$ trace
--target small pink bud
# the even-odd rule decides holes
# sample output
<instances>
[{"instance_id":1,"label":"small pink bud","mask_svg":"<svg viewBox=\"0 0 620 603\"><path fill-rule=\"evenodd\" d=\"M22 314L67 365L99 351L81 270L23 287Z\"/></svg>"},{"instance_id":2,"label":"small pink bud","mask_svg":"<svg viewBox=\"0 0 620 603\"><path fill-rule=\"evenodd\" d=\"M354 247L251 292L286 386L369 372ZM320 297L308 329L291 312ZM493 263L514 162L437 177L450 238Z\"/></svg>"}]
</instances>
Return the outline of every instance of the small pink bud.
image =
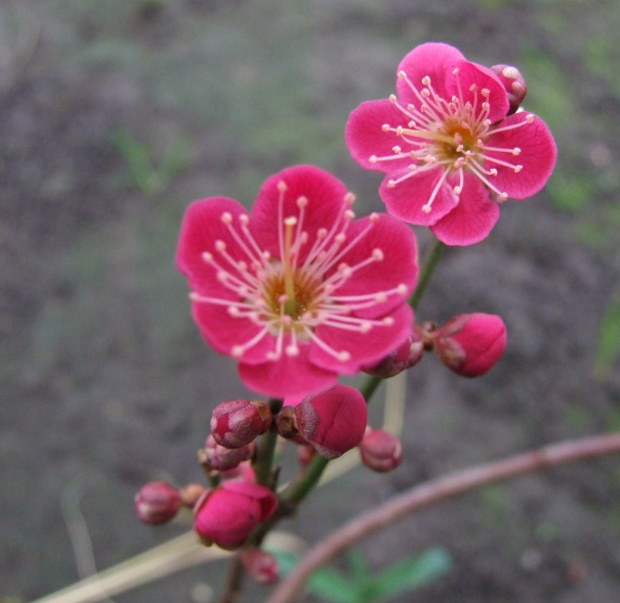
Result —
<instances>
[{"instance_id":1,"label":"small pink bud","mask_svg":"<svg viewBox=\"0 0 620 603\"><path fill-rule=\"evenodd\" d=\"M309 444L299 444L297 451L297 458L299 463L303 468L309 465L317 454L316 450Z\"/></svg>"},{"instance_id":2,"label":"small pink bud","mask_svg":"<svg viewBox=\"0 0 620 603\"><path fill-rule=\"evenodd\" d=\"M137 514L139 519L144 523L151 525L159 525L168 522L174 518L178 512L181 506L181 497L178 491L166 482L151 482L144 485L136 495L134 501Z\"/></svg>"},{"instance_id":3,"label":"small pink bud","mask_svg":"<svg viewBox=\"0 0 620 603\"><path fill-rule=\"evenodd\" d=\"M269 429L272 421L272 413L268 403L261 401L235 400L221 403L213 411L210 425L212 434L218 444L227 448L239 448L252 442L256 437Z\"/></svg>"},{"instance_id":4,"label":"small pink bud","mask_svg":"<svg viewBox=\"0 0 620 603\"><path fill-rule=\"evenodd\" d=\"M271 584L278 580L279 576L279 568L277 559L271 554L258 548L249 548L244 550L240 554L242 563L246 572L258 583L264 585Z\"/></svg>"},{"instance_id":5,"label":"small pink bud","mask_svg":"<svg viewBox=\"0 0 620 603\"><path fill-rule=\"evenodd\" d=\"M368 429L365 434L359 446L360 453L363 464L372 470L378 472L387 472L392 470L399 466L403 459L403 450L400 440L394 435L381 429Z\"/></svg>"},{"instance_id":6,"label":"small pink bud","mask_svg":"<svg viewBox=\"0 0 620 603\"><path fill-rule=\"evenodd\" d=\"M196 503L202 495L205 489L201 484L193 483L185 486L179 490L182 505L191 509L193 508Z\"/></svg>"},{"instance_id":7,"label":"small pink bud","mask_svg":"<svg viewBox=\"0 0 620 603\"><path fill-rule=\"evenodd\" d=\"M198 462L209 472L216 472L227 471L235 468L242 462L251 459L256 449L255 442L236 448L227 448L218 444L212 434L207 437L204 448L198 451Z\"/></svg>"},{"instance_id":8,"label":"small pink bud","mask_svg":"<svg viewBox=\"0 0 620 603\"><path fill-rule=\"evenodd\" d=\"M338 385L317 394L309 396L295 407L295 424L301 436L322 456L329 459L334 459L358 445L362 438L367 424L367 407L363 396L358 390L352 387L343 385Z\"/></svg>"},{"instance_id":9,"label":"small pink bud","mask_svg":"<svg viewBox=\"0 0 620 603\"><path fill-rule=\"evenodd\" d=\"M417 363L422 357L424 350L421 333L415 326L413 331L401 345L385 357L378 363L372 366L366 366L361 369L366 373L379 378L390 378L409 368Z\"/></svg>"},{"instance_id":10,"label":"small pink bud","mask_svg":"<svg viewBox=\"0 0 620 603\"><path fill-rule=\"evenodd\" d=\"M489 371L501 357L506 346L507 337L505 324L499 316L481 313L459 315L452 318L444 325L433 332L434 342L434 350L445 365L457 374L468 377L474 377L482 375Z\"/></svg>"},{"instance_id":11,"label":"small pink bud","mask_svg":"<svg viewBox=\"0 0 620 603\"><path fill-rule=\"evenodd\" d=\"M270 517L278 507L278 498L272 491L265 487L260 485L243 481L224 481L217 488L206 491L194 508L194 528L204 544L209 545L214 543L225 549L232 550L241 546L256 527Z\"/></svg>"},{"instance_id":12,"label":"small pink bud","mask_svg":"<svg viewBox=\"0 0 620 603\"><path fill-rule=\"evenodd\" d=\"M506 90L510 108L507 115L511 115L517 111L524 99L527 93L527 88L525 80L521 73L516 67L501 64L496 65L491 68L497 75L504 86Z\"/></svg>"}]
</instances>

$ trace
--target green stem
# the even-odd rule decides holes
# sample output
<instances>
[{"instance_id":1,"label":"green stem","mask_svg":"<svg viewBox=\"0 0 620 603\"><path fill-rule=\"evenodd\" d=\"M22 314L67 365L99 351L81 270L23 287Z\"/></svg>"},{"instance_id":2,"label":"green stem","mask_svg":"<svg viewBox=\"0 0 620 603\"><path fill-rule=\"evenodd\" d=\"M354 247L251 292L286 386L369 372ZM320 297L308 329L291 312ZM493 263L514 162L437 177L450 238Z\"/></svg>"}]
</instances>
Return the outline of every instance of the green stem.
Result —
<instances>
[{"instance_id":1,"label":"green stem","mask_svg":"<svg viewBox=\"0 0 620 603\"><path fill-rule=\"evenodd\" d=\"M273 465L278 435L274 423L271 429L262 435L259 443L257 455L253 465L257 483L272 488L276 485L273 482ZM274 417L282 407L283 403L283 399L270 399L269 404Z\"/></svg>"},{"instance_id":2,"label":"green stem","mask_svg":"<svg viewBox=\"0 0 620 603\"><path fill-rule=\"evenodd\" d=\"M267 532L282 518L293 514L298 506L318 482L329 461L322 457L317 455L310 464L280 495L280 507L272 517L255 531L253 542L259 543ZM435 239L427 251L423 259L418 284L409 301L410 306L415 310L418 306L427 287L434 271L445 249L446 245L439 240ZM360 391L368 403L383 380L369 375L360 388ZM255 470L257 476L262 475L264 480L270 477L270 473L259 474L256 469L262 465L258 461ZM268 456L265 450L262 455Z\"/></svg>"},{"instance_id":3,"label":"green stem","mask_svg":"<svg viewBox=\"0 0 620 603\"><path fill-rule=\"evenodd\" d=\"M446 245L435 238L426 252L423 260L420 275L417 286L409 301L410 306L415 310L417 309L424 293L428 285L436 267L444 252Z\"/></svg>"}]
</instances>

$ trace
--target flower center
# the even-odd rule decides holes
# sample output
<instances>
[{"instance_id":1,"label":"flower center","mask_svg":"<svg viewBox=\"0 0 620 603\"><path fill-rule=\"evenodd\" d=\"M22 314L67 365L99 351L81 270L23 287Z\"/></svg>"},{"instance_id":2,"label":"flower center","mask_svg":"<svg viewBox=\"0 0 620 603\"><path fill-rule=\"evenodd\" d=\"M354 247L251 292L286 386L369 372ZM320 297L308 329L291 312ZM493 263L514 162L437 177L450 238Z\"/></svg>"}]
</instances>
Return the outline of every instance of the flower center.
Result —
<instances>
[{"instance_id":1,"label":"flower center","mask_svg":"<svg viewBox=\"0 0 620 603\"><path fill-rule=\"evenodd\" d=\"M203 252L203 260L215 269L217 280L227 290L234 293L234 299L192 293L193 301L225 306L230 317L250 320L259 328L250 339L231 348L231 355L238 358L269 336L273 341L273 348L266 353L266 360L277 360L283 353L293 357L300 353L299 342L315 344L340 362L350 361L351 353L347 350L335 350L318 336L316 331L319 326L366 333L374 328L393 325L393 317L371 319L356 317L357 310L384 303L392 295L407 296L407 287L402 283L391 289L344 296L339 289L365 267L384 258L383 250L375 248L368 257L351 266L343 261L344 256L362 240L379 220L379 214L372 214L365 229L349 239L347 235L348 226L355 216L350 208L355 196L349 193L344 198L340 214L329 228L319 228L309 249L309 234L304 229L304 217L308 199L299 196L296 201L298 215L283 217L284 196L288 187L281 181L277 187L280 194L277 219L279 259L261 249L248 227L250 219L246 213L239 216L237 225L229 212L222 213L221 218L236 245L233 253L222 239L213 242L214 251Z\"/></svg>"},{"instance_id":2,"label":"flower center","mask_svg":"<svg viewBox=\"0 0 620 603\"><path fill-rule=\"evenodd\" d=\"M389 180L387 186L392 188L415 175L428 170L439 169L440 173L430 197L421 209L426 213L430 213L433 201L450 176L456 175L459 179L451 186L457 202L464 185L464 172L468 171L478 178L503 201L509 196L493 183L493 177L498 174L498 167L509 168L519 173L524 166L501 159L497 154L519 156L521 149L489 145L493 135L523 126L533 121L534 115L528 115L524 121L506 126L491 123L489 119L490 109L490 90L473 85L469 89L471 100L465 100L459 77L459 69L455 68L452 73L456 78L458 94L449 99L442 98L434 89L429 76L422 77L422 86L419 90L402 70L397 76L406 82L418 101L418 106L411 104L403 106L394 94L388 98L406 119L404 125L383 124L382 131L394 133L403 143L393 147L393 154L381 157L374 155L369 158L370 163L407 159L411 161L406 172L398 178Z\"/></svg>"}]
</instances>

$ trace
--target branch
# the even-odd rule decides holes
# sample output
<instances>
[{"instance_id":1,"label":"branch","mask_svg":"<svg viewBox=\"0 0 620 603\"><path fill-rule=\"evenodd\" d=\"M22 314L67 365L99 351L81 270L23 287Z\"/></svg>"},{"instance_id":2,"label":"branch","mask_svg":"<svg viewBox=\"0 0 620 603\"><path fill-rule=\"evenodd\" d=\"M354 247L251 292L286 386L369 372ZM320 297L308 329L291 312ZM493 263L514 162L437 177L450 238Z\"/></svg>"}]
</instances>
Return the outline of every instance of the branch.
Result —
<instances>
[{"instance_id":1,"label":"branch","mask_svg":"<svg viewBox=\"0 0 620 603\"><path fill-rule=\"evenodd\" d=\"M314 571L326 564L338 554L363 538L405 516L435 504L488 485L559 466L620 453L620 434L602 435L562 442L493 462L468 468L415 486L381 505L359 515L322 541L303 558L298 566L275 590L266 603L293 603L301 598L305 582Z\"/></svg>"}]
</instances>

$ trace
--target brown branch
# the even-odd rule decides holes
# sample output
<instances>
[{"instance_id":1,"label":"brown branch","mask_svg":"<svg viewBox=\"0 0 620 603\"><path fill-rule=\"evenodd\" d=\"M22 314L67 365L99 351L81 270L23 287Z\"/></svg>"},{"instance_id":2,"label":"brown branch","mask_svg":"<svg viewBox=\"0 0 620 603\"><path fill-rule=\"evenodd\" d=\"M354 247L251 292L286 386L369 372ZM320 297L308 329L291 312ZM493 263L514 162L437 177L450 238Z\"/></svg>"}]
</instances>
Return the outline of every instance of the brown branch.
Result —
<instances>
[{"instance_id":1,"label":"brown branch","mask_svg":"<svg viewBox=\"0 0 620 603\"><path fill-rule=\"evenodd\" d=\"M305 582L312 573L361 539L407 515L435 504L488 485L504 481L528 474L559 466L620 453L620 433L590 437L559 443L497 461L464 469L413 487L380 506L362 513L318 544L301 561L295 570L275 590L266 603L293 603L301 598Z\"/></svg>"}]
</instances>

